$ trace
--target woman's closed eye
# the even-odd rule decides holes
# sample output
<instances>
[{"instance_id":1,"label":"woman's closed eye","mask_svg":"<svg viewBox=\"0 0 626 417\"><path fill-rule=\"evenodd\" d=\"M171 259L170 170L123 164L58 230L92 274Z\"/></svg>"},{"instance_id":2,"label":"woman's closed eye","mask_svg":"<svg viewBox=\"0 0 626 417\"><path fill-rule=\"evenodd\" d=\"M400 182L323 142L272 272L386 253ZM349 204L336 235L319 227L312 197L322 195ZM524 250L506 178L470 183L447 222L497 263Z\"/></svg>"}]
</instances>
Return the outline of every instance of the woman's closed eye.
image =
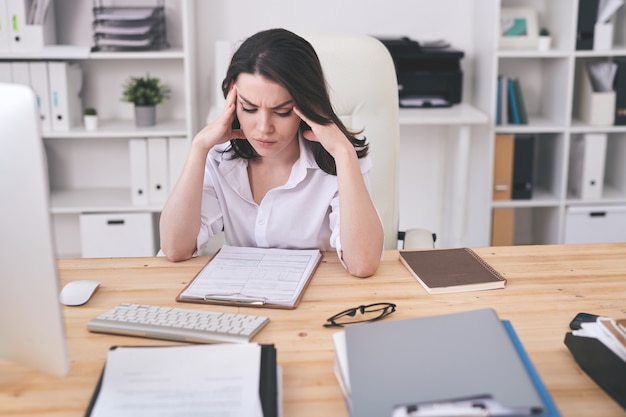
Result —
<instances>
[{"instance_id":1,"label":"woman's closed eye","mask_svg":"<svg viewBox=\"0 0 626 417\"><path fill-rule=\"evenodd\" d=\"M288 117L293 113L293 109L288 109L290 110L282 111L276 111L274 112L277 116L282 117ZM242 105L241 108L244 112L249 113L256 113L258 109L256 108L249 108Z\"/></svg>"},{"instance_id":2,"label":"woman's closed eye","mask_svg":"<svg viewBox=\"0 0 626 417\"><path fill-rule=\"evenodd\" d=\"M276 111L275 113L280 117L287 117L291 115L293 111L293 109L290 109L286 111Z\"/></svg>"}]
</instances>

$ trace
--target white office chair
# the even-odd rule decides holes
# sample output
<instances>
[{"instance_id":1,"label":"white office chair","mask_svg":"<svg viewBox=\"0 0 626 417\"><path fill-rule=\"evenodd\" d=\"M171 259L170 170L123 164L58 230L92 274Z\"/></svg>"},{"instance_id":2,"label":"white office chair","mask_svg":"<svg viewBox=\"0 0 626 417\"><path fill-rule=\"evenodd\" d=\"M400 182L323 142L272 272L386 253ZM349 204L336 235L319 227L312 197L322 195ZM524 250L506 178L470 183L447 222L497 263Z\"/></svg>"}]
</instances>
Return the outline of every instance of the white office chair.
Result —
<instances>
[{"instance_id":1,"label":"white office chair","mask_svg":"<svg viewBox=\"0 0 626 417\"><path fill-rule=\"evenodd\" d=\"M381 217L385 232L385 249L396 249L398 242L399 196L399 177L398 162L400 133L399 128L399 113L397 80L393 61L386 47L378 39L364 35L301 35L312 44L318 54L329 88L332 103L336 113L348 127L356 130L363 129L363 134L369 142L373 166L370 178L372 197ZM429 231L422 229L412 229L405 232L404 248L425 248L434 246L434 235Z\"/></svg>"}]
</instances>

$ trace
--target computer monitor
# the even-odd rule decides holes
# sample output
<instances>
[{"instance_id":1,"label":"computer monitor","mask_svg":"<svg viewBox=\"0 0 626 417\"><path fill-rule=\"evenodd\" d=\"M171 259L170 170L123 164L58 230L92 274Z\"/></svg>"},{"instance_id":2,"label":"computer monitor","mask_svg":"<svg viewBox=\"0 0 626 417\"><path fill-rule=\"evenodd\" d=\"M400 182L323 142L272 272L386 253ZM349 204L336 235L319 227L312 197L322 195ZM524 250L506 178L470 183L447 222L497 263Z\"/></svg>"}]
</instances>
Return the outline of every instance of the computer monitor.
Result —
<instances>
[{"instance_id":1,"label":"computer monitor","mask_svg":"<svg viewBox=\"0 0 626 417\"><path fill-rule=\"evenodd\" d=\"M21 85L0 83L0 200L0 309L0 357L54 375L63 376L69 372L69 360L66 343L62 310L59 300L59 285L49 206L48 175L44 148L41 135L41 125L35 96L31 88Z\"/></svg>"}]
</instances>

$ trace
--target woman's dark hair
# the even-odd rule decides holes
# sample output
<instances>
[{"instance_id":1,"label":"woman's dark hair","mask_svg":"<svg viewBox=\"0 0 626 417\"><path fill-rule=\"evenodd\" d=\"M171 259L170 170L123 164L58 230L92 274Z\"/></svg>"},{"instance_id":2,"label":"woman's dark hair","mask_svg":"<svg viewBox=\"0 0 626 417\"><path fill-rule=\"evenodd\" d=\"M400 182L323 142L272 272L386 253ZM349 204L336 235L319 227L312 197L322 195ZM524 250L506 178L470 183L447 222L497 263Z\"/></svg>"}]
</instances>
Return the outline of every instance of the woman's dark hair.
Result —
<instances>
[{"instance_id":1,"label":"woman's dark hair","mask_svg":"<svg viewBox=\"0 0 626 417\"><path fill-rule=\"evenodd\" d=\"M281 85L287 90L302 113L314 122L324 125L334 123L349 139L355 148L358 158L366 156L369 150L365 138L360 139L355 136L360 133L348 130L333 110L319 59L314 49L308 41L285 29L272 29L259 32L245 40L234 54L221 87L225 97L240 73L258 74ZM329 174L336 175L336 167L334 159L318 142L304 141L311 150L319 167ZM253 159L259 156L247 140L233 139L230 147L234 151L235 157ZM302 120L300 130L311 128Z\"/></svg>"}]
</instances>

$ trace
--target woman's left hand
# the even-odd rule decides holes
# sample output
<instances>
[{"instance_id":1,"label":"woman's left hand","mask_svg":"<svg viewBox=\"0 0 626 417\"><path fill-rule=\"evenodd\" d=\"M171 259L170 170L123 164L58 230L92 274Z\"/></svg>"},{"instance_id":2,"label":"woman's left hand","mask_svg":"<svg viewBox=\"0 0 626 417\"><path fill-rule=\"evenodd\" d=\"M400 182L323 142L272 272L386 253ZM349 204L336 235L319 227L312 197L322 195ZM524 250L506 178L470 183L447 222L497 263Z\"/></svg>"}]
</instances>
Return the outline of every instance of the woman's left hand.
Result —
<instances>
[{"instance_id":1,"label":"woman's left hand","mask_svg":"<svg viewBox=\"0 0 626 417\"><path fill-rule=\"evenodd\" d=\"M346 149L346 145L349 145L349 149L353 147L349 140L337 126L336 124L332 123L327 125L323 125L313 122L303 114L297 106L294 106L293 110L299 117L311 127L311 130L307 130L303 132L304 138L310 141L319 142L333 157L339 149Z\"/></svg>"}]
</instances>

